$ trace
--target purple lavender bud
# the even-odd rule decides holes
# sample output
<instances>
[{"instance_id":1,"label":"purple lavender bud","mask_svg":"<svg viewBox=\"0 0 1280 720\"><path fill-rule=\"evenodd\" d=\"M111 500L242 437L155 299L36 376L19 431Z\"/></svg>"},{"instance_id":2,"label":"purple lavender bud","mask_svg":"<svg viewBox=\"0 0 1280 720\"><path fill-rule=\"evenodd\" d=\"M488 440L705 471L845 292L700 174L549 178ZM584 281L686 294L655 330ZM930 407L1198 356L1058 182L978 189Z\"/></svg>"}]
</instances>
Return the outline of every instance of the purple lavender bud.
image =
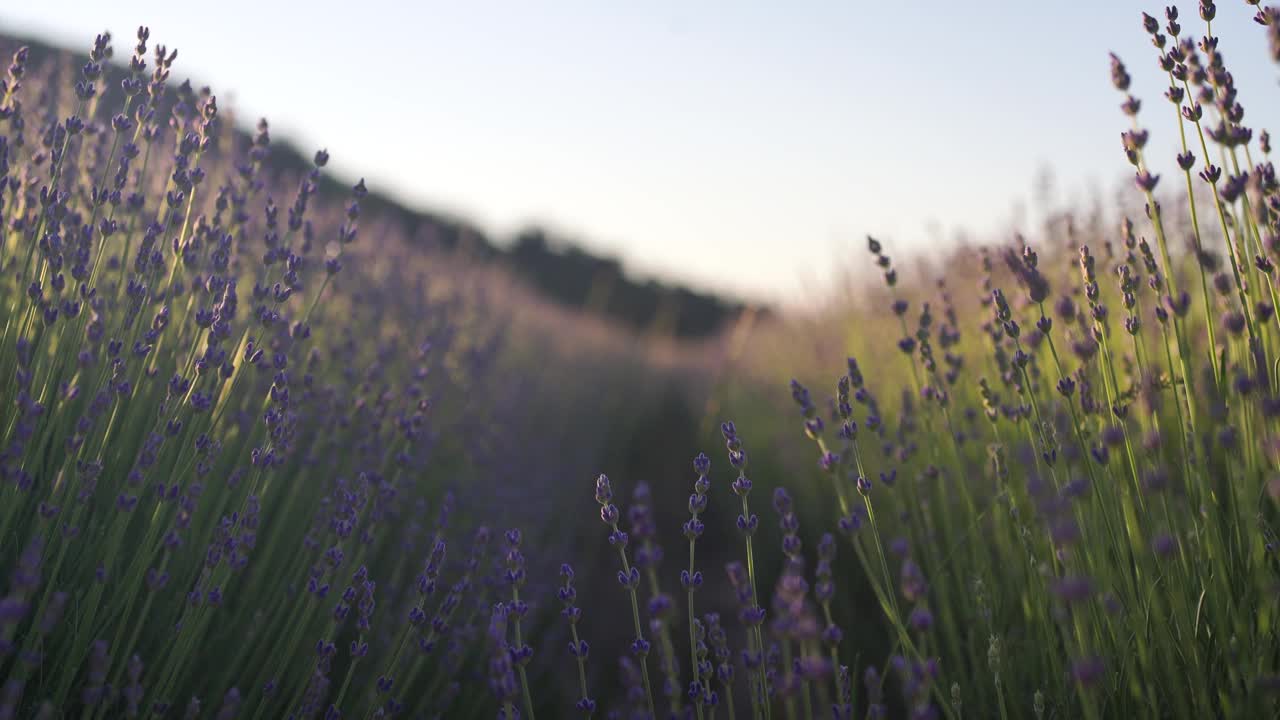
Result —
<instances>
[{"instance_id":1,"label":"purple lavender bud","mask_svg":"<svg viewBox=\"0 0 1280 720\"><path fill-rule=\"evenodd\" d=\"M1123 444L1125 440L1125 434L1123 428L1118 425L1109 425L1101 432L1101 439L1103 443L1112 448L1116 448Z\"/></svg>"},{"instance_id":2,"label":"purple lavender bud","mask_svg":"<svg viewBox=\"0 0 1280 720\"><path fill-rule=\"evenodd\" d=\"M612 493L610 481L607 476L601 474L596 481L596 493L595 495L597 503L603 506L610 504L612 499Z\"/></svg>"},{"instance_id":3,"label":"purple lavender bud","mask_svg":"<svg viewBox=\"0 0 1280 720\"><path fill-rule=\"evenodd\" d=\"M857 532L862 526L862 516L859 508L854 507L850 514L839 519L838 524L838 529L847 536L851 536Z\"/></svg>"},{"instance_id":4,"label":"purple lavender bud","mask_svg":"<svg viewBox=\"0 0 1280 720\"><path fill-rule=\"evenodd\" d=\"M824 643L830 647L838 646L842 639L843 634L838 625L833 623L826 626L822 633L822 639Z\"/></svg>"},{"instance_id":5,"label":"purple lavender bud","mask_svg":"<svg viewBox=\"0 0 1280 720\"><path fill-rule=\"evenodd\" d=\"M1126 70L1120 58L1115 53L1110 53L1111 65L1111 74L1114 87L1121 92L1125 92L1130 88L1131 79Z\"/></svg>"},{"instance_id":6,"label":"purple lavender bud","mask_svg":"<svg viewBox=\"0 0 1280 720\"><path fill-rule=\"evenodd\" d=\"M1190 307L1190 295L1185 291L1181 291L1176 299L1170 296L1166 295L1163 300L1165 305L1178 317L1184 317L1187 313Z\"/></svg>"},{"instance_id":7,"label":"purple lavender bud","mask_svg":"<svg viewBox=\"0 0 1280 720\"><path fill-rule=\"evenodd\" d=\"M1217 429L1217 441L1224 449L1233 450L1237 448L1239 440L1239 434L1237 430L1234 426L1227 425Z\"/></svg>"},{"instance_id":8,"label":"purple lavender bud","mask_svg":"<svg viewBox=\"0 0 1280 720\"><path fill-rule=\"evenodd\" d=\"M1255 316L1258 323L1263 324L1268 323L1275 313L1275 307L1270 303L1266 301L1259 301L1255 306Z\"/></svg>"},{"instance_id":9,"label":"purple lavender bud","mask_svg":"<svg viewBox=\"0 0 1280 720\"><path fill-rule=\"evenodd\" d=\"M1246 319L1242 312L1235 310L1229 310L1222 315L1221 322L1228 332L1235 336L1241 335L1244 331L1246 327Z\"/></svg>"},{"instance_id":10,"label":"purple lavender bud","mask_svg":"<svg viewBox=\"0 0 1280 720\"><path fill-rule=\"evenodd\" d=\"M704 453L699 453L694 460L694 469L697 474L701 476L705 476L709 474L711 467L711 463L708 457Z\"/></svg>"},{"instance_id":11,"label":"purple lavender bud","mask_svg":"<svg viewBox=\"0 0 1280 720\"><path fill-rule=\"evenodd\" d=\"M860 494L865 496L870 493L872 485L871 480L861 475L857 477L856 486Z\"/></svg>"},{"instance_id":12,"label":"purple lavender bud","mask_svg":"<svg viewBox=\"0 0 1280 720\"><path fill-rule=\"evenodd\" d=\"M1220 293L1220 295L1230 295L1231 291L1235 290L1235 284L1231 279L1231 275L1224 273L1218 273L1213 276L1213 289Z\"/></svg>"},{"instance_id":13,"label":"purple lavender bud","mask_svg":"<svg viewBox=\"0 0 1280 720\"><path fill-rule=\"evenodd\" d=\"M1101 658L1093 656L1073 660L1070 671L1071 679L1083 687L1092 687L1100 681L1105 673L1105 666Z\"/></svg>"},{"instance_id":14,"label":"purple lavender bud","mask_svg":"<svg viewBox=\"0 0 1280 720\"><path fill-rule=\"evenodd\" d=\"M639 586L640 580L640 574L638 568L632 566L628 572L620 570L617 574L618 582L626 588L633 589Z\"/></svg>"},{"instance_id":15,"label":"purple lavender bud","mask_svg":"<svg viewBox=\"0 0 1280 720\"><path fill-rule=\"evenodd\" d=\"M1084 576L1066 576L1054 579L1052 583L1052 590L1060 599L1069 605L1079 603L1090 599L1095 592L1092 580Z\"/></svg>"},{"instance_id":16,"label":"purple lavender bud","mask_svg":"<svg viewBox=\"0 0 1280 720\"><path fill-rule=\"evenodd\" d=\"M838 468L840 458L838 454L828 451L822 454L819 459L818 464L821 469L825 471L830 472Z\"/></svg>"},{"instance_id":17,"label":"purple lavender bud","mask_svg":"<svg viewBox=\"0 0 1280 720\"><path fill-rule=\"evenodd\" d=\"M778 513L785 513L790 511L792 507L792 501L785 488L779 487L775 489L773 496L773 506Z\"/></svg>"},{"instance_id":18,"label":"purple lavender bud","mask_svg":"<svg viewBox=\"0 0 1280 720\"><path fill-rule=\"evenodd\" d=\"M926 632L933 627L933 615L928 609L921 605L917 605L911 612L908 621L913 630L917 632Z\"/></svg>"},{"instance_id":19,"label":"purple lavender bud","mask_svg":"<svg viewBox=\"0 0 1280 720\"><path fill-rule=\"evenodd\" d=\"M620 517L620 513L617 507L611 504L607 504L602 506L600 513L601 518L603 522L609 525L615 525L618 521ZM614 540L611 536L611 542Z\"/></svg>"},{"instance_id":20,"label":"purple lavender bud","mask_svg":"<svg viewBox=\"0 0 1280 720\"><path fill-rule=\"evenodd\" d=\"M1144 12L1143 11L1142 16L1144 29L1148 34L1153 35L1157 34L1159 30L1159 23L1156 18Z\"/></svg>"},{"instance_id":21,"label":"purple lavender bud","mask_svg":"<svg viewBox=\"0 0 1280 720\"><path fill-rule=\"evenodd\" d=\"M891 540L888 545L890 553L898 557L905 557L909 554L910 544L908 539L902 536L898 536Z\"/></svg>"},{"instance_id":22,"label":"purple lavender bud","mask_svg":"<svg viewBox=\"0 0 1280 720\"><path fill-rule=\"evenodd\" d=\"M900 574L900 589L905 599L909 602L916 602L922 599L927 591L927 585L922 570L912 560L904 560Z\"/></svg>"}]
</instances>

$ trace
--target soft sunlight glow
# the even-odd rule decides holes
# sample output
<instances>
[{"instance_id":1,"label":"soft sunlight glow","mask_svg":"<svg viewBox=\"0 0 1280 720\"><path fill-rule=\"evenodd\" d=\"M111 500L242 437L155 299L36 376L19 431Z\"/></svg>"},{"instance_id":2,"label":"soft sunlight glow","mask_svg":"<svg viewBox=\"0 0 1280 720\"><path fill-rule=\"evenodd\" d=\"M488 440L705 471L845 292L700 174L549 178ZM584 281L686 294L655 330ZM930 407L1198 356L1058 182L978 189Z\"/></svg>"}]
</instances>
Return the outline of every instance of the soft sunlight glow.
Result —
<instances>
[{"instance_id":1,"label":"soft sunlight glow","mask_svg":"<svg viewBox=\"0 0 1280 720\"><path fill-rule=\"evenodd\" d=\"M1134 3L1094 0L1061 3L955 2L888 3L644 2L316 2L300 16L295 3L230 0L216 13L142 0L65 0L0 5L0 28L75 47L105 27L123 38L146 22L155 40L180 49L177 77L211 85L245 122L267 114L280 137L331 149L337 173L361 176L413 204L469 217L501 237L534 220L575 236L593 250L620 255L632 270L775 300L805 300L831 280L826 269L861 259L853 250L868 231L893 239L908 251L923 251L962 227L980 235L1007 231L1018 207L1035 212L1033 183L1044 167L1054 170L1062 202L1096 194L1109 203L1113 184L1129 180L1118 137L1126 123L1106 82L1108 50L1122 54L1147 96L1155 165L1173 168L1177 132L1156 91L1163 86ZM1224 12L1216 25L1240 85L1251 90L1250 117L1276 116L1275 69L1266 65L1265 39L1242 12Z\"/></svg>"}]
</instances>

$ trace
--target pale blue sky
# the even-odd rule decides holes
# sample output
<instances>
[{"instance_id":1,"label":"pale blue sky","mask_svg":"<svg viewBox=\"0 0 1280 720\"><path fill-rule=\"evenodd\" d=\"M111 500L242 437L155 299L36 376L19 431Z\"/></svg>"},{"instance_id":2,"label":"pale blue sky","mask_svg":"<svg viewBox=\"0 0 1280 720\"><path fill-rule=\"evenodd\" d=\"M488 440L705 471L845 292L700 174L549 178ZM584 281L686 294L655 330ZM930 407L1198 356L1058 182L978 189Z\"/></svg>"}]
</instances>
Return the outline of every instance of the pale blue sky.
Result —
<instances>
[{"instance_id":1,"label":"pale blue sky","mask_svg":"<svg viewBox=\"0 0 1280 720\"><path fill-rule=\"evenodd\" d=\"M1164 6L1131 0L725 2L717 0L442 2L432 0L153 2L142 0L43 0L0 4L0 27L87 48L95 31L110 28L122 57L138 23L151 26L152 40L180 49L174 76L209 84L247 120L266 115L275 134L331 150L335 172L360 176L416 205L463 214L498 235L538 220L624 259L631 269L773 300L800 300L811 282L828 282L835 266L862 259L864 234L885 235L899 254L930 250L937 236L962 226L978 234L1004 228L1041 168L1053 168L1063 198L1100 188L1105 197L1127 171L1118 134L1127 126L1109 82L1107 51L1117 50L1128 63L1152 133L1151 156L1171 169L1177 130L1139 13ZM1279 72L1267 59L1265 37L1243 0L1221 0L1215 29L1241 90L1248 124L1280 116ZM1183 1L1183 26L1199 36L1204 30L1193 3Z\"/></svg>"}]
</instances>

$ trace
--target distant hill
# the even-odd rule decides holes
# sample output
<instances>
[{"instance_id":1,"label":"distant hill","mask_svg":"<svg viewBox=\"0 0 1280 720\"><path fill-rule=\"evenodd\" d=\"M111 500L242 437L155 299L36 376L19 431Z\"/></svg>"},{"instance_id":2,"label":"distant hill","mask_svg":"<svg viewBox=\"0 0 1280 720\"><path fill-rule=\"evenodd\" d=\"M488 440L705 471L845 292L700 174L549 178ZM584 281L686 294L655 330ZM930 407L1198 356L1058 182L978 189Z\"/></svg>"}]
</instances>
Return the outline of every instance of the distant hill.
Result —
<instances>
[{"instance_id":1,"label":"distant hill","mask_svg":"<svg viewBox=\"0 0 1280 720\"><path fill-rule=\"evenodd\" d=\"M604 317L617 324L638 331L685 339L705 337L717 332L750 307L742 302L684 286L630 276L618 259L593 254L577 244L539 227L527 227L509 238L495 238L467 220L408 206L373 187L362 205L363 217L398 224L407 236L435 250L465 253L472 260L500 265L541 294L561 304ZM69 72L85 60L92 38L85 38L85 51L54 47L33 39L0 33L0 73L17 47L29 46L33 62L64 57ZM273 133L266 171L282 173L305 172L310 166L311 152L302 152L287 139ZM114 107L125 62L134 42L131 36L115 38L114 76L102 101ZM328 176L320 189L321 195L346 195L349 189ZM181 59L179 55L171 82L182 82ZM243 135L247 129L238 126L233 132ZM750 308L758 313L766 308Z\"/></svg>"}]
</instances>

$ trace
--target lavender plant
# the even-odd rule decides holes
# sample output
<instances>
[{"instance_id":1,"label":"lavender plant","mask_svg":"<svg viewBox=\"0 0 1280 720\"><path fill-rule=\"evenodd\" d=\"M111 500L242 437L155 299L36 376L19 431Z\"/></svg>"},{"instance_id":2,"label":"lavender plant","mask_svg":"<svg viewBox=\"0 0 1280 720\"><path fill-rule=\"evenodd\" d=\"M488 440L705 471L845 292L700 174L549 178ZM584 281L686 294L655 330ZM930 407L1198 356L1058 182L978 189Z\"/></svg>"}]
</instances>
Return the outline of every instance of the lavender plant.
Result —
<instances>
[{"instance_id":1,"label":"lavender plant","mask_svg":"<svg viewBox=\"0 0 1280 720\"><path fill-rule=\"evenodd\" d=\"M212 91L169 82L177 51L151 44L144 26L125 67L113 66L112 37L104 32L75 66L19 48L13 54L0 93L0 393L0 571L3 575L0 716L158 717L206 713L219 717L439 715L459 711L454 686L473 664L436 653L442 642L465 643L450 616L496 573L476 553L465 563L446 561L454 501L444 477L471 463L469 450L446 445L432 415L458 418L465 388L483 378L501 328L454 311L469 300L447 289L430 295L394 276L377 278L376 255L359 248L363 180L343 194L325 173L325 150L300 170L272 164L268 124L247 135L226 122ZM375 321L385 311L419 318L414 330ZM373 234L390 242L392 229L374 224ZM275 198L293 198L283 214Z\"/></svg>"},{"instance_id":2,"label":"lavender plant","mask_svg":"<svg viewBox=\"0 0 1280 720\"><path fill-rule=\"evenodd\" d=\"M1110 222L1052 224L951 263L941 278L901 276L879 239L867 247L885 282L838 353L798 354L785 326L737 369L748 379L710 405L752 430L752 479L738 424L720 423L731 469L717 474L700 453L686 508L666 498L667 478L625 478L634 493L624 515L604 474L593 485L608 543L542 543L572 522L509 529L492 555L489 528L540 502L590 504L586 494L534 481L579 471L552 442L519 443L532 422L505 378L525 358L504 354L509 329L491 301L407 276L403 264L384 256L405 238L373 213L363 180L338 192L324 150L292 170L274 164L269 125L241 133L210 90L169 81L177 55L139 28L127 66L118 67L106 32L73 67L16 49L0 86L0 546L0 717L524 717L606 713L611 717L975 717L1271 717L1280 711L1280 391L1280 320L1274 276L1280 246L1280 196L1266 131L1249 126L1213 24L1220 9L1202 0L1196 29L1173 7L1141 18L1179 119L1175 157L1158 158L1124 61L1110 57L1111 84L1124 95L1122 149L1134 172L1136 211ZM829 399L792 380L789 390L799 421L753 381L760 370L820 376ZM666 507L686 515L687 563L665 561ZM753 489L770 492L778 522L761 525L748 501ZM1253 10L1279 60L1280 9ZM617 567L622 593L592 584L600 556ZM1176 164L1184 184L1169 198L1158 193L1162 162ZM958 291L968 271L980 291Z\"/></svg>"}]
</instances>

